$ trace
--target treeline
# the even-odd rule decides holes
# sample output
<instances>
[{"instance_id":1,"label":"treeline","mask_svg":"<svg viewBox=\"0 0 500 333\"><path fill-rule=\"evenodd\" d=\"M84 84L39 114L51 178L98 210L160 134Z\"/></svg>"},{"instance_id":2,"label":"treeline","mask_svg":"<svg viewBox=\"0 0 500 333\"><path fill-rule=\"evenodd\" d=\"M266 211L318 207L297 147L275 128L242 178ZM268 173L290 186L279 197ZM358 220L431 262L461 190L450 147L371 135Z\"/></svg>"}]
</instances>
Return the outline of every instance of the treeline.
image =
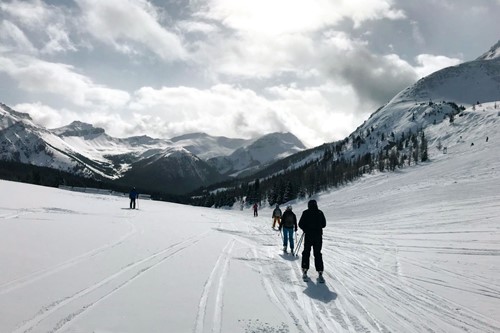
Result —
<instances>
[{"instance_id":1,"label":"treeline","mask_svg":"<svg viewBox=\"0 0 500 333\"><path fill-rule=\"evenodd\" d=\"M369 151L367 138L371 133L349 137L339 142L324 146L319 158L314 159L298 167L278 173L273 176L249 180L239 181L231 186L227 183L222 186L214 186L214 190L206 189L191 198L190 204L208 207L220 207L237 205L249 206L255 203L272 205L285 203L298 198L307 198L332 188L342 186L359 178L363 175L375 171L391 171L428 160L428 143L423 130L416 133L409 132L397 135L393 133L386 135L381 135L376 143L376 147L384 147L376 149L376 153L367 152L362 154L346 156L350 152L349 147L355 147L357 151Z\"/></svg>"},{"instance_id":2,"label":"treeline","mask_svg":"<svg viewBox=\"0 0 500 333\"><path fill-rule=\"evenodd\" d=\"M112 181L104 178L100 179L84 177L67 172L51 168L38 166L10 161L0 161L0 179L26 183L50 187L59 187L59 185L63 185L75 187L84 187L113 190L117 192L128 193L130 190L130 185L117 181ZM138 193L150 194L152 199L185 204L189 204L190 200L188 196L175 195L168 193L153 191L142 188L138 188Z\"/></svg>"}]
</instances>

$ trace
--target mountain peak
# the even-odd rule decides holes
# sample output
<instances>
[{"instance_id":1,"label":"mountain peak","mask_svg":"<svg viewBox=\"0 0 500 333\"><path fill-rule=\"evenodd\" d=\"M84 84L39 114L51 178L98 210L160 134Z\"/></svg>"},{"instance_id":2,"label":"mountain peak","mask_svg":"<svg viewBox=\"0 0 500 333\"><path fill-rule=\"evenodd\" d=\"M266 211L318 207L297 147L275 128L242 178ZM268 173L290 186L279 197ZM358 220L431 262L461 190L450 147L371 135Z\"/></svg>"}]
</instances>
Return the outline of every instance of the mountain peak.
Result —
<instances>
[{"instance_id":1,"label":"mountain peak","mask_svg":"<svg viewBox=\"0 0 500 333\"><path fill-rule=\"evenodd\" d=\"M61 136L75 136L79 137L92 135L97 136L104 133L105 131L104 129L96 127L90 124L79 121L74 121L66 126L58 128L53 130L53 132Z\"/></svg>"},{"instance_id":2,"label":"mountain peak","mask_svg":"<svg viewBox=\"0 0 500 333\"><path fill-rule=\"evenodd\" d=\"M32 119L28 113L24 113L20 112L14 110L8 106L2 103L0 103L0 110L2 110L6 112L12 116L22 119L32 120Z\"/></svg>"},{"instance_id":3,"label":"mountain peak","mask_svg":"<svg viewBox=\"0 0 500 333\"><path fill-rule=\"evenodd\" d=\"M205 139L209 137L209 135L205 133L201 132L197 132L193 133L190 133L174 137L175 138L171 138L171 141L176 142L184 140L203 139Z\"/></svg>"},{"instance_id":4,"label":"mountain peak","mask_svg":"<svg viewBox=\"0 0 500 333\"><path fill-rule=\"evenodd\" d=\"M491 47L489 51L488 51L476 59L477 60L490 60L498 58L500 58L500 39L496 44Z\"/></svg>"}]
</instances>

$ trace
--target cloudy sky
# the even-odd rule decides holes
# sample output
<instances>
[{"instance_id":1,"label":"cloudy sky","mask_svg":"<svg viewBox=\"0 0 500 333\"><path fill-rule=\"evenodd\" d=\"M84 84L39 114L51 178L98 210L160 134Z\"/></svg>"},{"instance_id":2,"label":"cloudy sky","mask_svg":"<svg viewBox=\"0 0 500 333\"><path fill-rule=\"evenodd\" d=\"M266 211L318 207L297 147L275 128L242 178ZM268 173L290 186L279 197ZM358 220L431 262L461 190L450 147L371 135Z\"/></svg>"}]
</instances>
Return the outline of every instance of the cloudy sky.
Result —
<instances>
[{"instance_id":1,"label":"cloudy sky","mask_svg":"<svg viewBox=\"0 0 500 333\"><path fill-rule=\"evenodd\" d=\"M168 138L191 132L203 132L217 136L248 138L273 132L292 132L309 147L344 138L399 91L433 71L477 58L500 39L500 0L169 0L0 0L0 101L19 111L28 112L37 123L49 128L64 126L75 120L88 122L105 129L111 136L122 137L145 134L153 137Z\"/></svg>"}]
</instances>

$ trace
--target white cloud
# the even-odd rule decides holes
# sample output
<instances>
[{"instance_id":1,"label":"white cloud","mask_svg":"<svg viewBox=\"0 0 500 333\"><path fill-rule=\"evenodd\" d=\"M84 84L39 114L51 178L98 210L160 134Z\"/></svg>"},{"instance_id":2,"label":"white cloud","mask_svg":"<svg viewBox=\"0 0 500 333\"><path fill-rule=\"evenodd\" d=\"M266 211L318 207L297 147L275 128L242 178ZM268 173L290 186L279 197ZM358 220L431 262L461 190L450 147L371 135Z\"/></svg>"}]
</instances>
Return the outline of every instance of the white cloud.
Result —
<instances>
[{"instance_id":1,"label":"white cloud","mask_svg":"<svg viewBox=\"0 0 500 333\"><path fill-rule=\"evenodd\" d=\"M187 53L182 44L181 38L173 32L168 30L158 22L159 16L153 6L146 1L138 0L76 0L83 13L83 21L88 32L95 38L103 42L113 45L117 50L131 52L139 53L141 47L145 47L165 60L170 61L185 59L187 57ZM140 46L137 47L131 43L136 43Z\"/></svg>"},{"instance_id":2,"label":"white cloud","mask_svg":"<svg viewBox=\"0 0 500 333\"><path fill-rule=\"evenodd\" d=\"M347 135L350 127L358 124L366 114L355 116L352 108L358 107L355 96L349 87L338 87L333 84L317 87L312 87L300 89L292 86L277 86L267 88L266 95L259 95L251 90L224 84L220 84L207 89L199 89L184 87L154 89L149 87L145 87L137 91L130 105L131 112L135 114L135 122L142 115L147 114L147 121L140 121L140 128L133 128L134 131L140 129L147 133L155 133L156 136L169 138L180 134L203 131L213 135L221 135L233 137L252 137L278 131L288 131L294 133L308 146L323 144L326 138L330 141L343 138ZM129 132L128 135L141 133Z\"/></svg>"},{"instance_id":3,"label":"white cloud","mask_svg":"<svg viewBox=\"0 0 500 333\"><path fill-rule=\"evenodd\" d=\"M48 41L41 50L42 53L53 54L61 52L72 51L78 50L71 40L68 34L64 29L64 25L50 25L45 29L49 39Z\"/></svg>"},{"instance_id":4,"label":"white cloud","mask_svg":"<svg viewBox=\"0 0 500 333\"><path fill-rule=\"evenodd\" d=\"M50 54L69 51L76 51L76 47L73 43L69 35L69 30L71 30L71 26L67 24L66 17L71 14L61 7L51 6L40 0L20 1L14 0L10 2L0 4L0 15L2 12L13 20L26 37L25 38L30 40L30 44L37 45L41 52ZM29 49L24 51L28 53L34 53Z\"/></svg>"},{"instance_id":5,"label":"white cloud","mask_svg":"<svg viewBox=\"0 0 500 333\"><path fill-rule=\"evenodd\" d=\"M420 78L421 78L446 67L454 66L460 64L463 60L455 58L451 58L444 56L439 56L427 54L421 54L416 57L416 62L417 60L418 66L414 68Z\"/></svg>"},{"instance_id":6,"label":"white cloud","mask_svg":"<svg viewBox=\"0 0 500 333\"><path fill-rule=\"evenodd\" d=\"M89 78L76 72L73 66L65 64L48 62L26 56L20 56L13 58L0 57L0 72L6 73L16 81L21 89L30 92L55 94L71 102L76 105L90 107L99 105L102 108L116 108L125 105L129 99L129 94L126 92L96 84Z\"/></svg>"},{"instance_id":7,"label":"white cloud","mask_svg":"<svg viewBox=\"0 0 500 333\"><path fill-rule=\"evenodd\" d=\"M188 21L184 20L178 22L177 25L180 29L184 31L189 33L193 33L197 32L207 34L217 32L221 31L220 30L216 25L200 21L196 21L190 20Z\"/></svg>"},{"instance_id":8,"label":"white cloud","mask_svg":"<svg viewBox=\"0 0 500 333\"><path fill-rule=\"evenodd\" d=\"M399 19L404 17L404 12L392 8L392 0L352 0L348 1L336 0L246 0L242 1L224 0L209 0L200 13L204 17L219 21L228 27L236 30L275 36L292 33L302 33L316 31L328 26L335 25L345 18L353 20L357 27L365 21L384 18L393 19Z\"/></svg>"},{"instance_id":9,"label":"white cloud","mask_svg":"<svg viewBox=\"0 0 500 333\"><path fill-rule=\"evenodd\" d=\"M33 54L37 52L36 48L33 45L21 29L12 22L5 20L0 23L0 52L9 52L13 51L18 52L24 52L29 54Z\"/></svg>"},{"instance_id":10,"label":"white cloud","mask_svg":"<svg viewBox=\"0 0 500 333\"><path fill-rule=\"evenodd\" d=\"M53 128L62 126L74 120L74 117L78 115L75 113L69 113L65 111L55 109L49 106L45 105L40 102L34 103L24 103L18 104L13 107L16 111L27 113L30 115L35 123L42 126L46 128ZM66 113L68 115L66 117L62 114Z\"/></svg>"},{"instance_id":11,"label":"white cloud","mask_svg":"<svg viewBox=\"0 0 500 333\"><path fill-rule=\"evenodd\" d=\"M14 1L0 3L0 10L6 13L17 20L22 24L29 27L33 28L37 28L45 26L52 16L51 12L45 4L40 0L22 1L16 0L12 0Z\"/></svg>"}]
</instances>

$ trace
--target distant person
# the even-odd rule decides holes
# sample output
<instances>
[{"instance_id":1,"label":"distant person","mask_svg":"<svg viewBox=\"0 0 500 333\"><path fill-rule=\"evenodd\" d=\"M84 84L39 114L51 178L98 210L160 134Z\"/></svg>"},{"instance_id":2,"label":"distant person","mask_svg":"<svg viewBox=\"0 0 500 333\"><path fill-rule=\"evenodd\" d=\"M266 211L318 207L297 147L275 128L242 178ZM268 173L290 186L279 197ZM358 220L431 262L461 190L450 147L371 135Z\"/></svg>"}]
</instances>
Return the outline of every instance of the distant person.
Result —
<instances>
[{"instance_id":1,"label":"distant person","mask_svg":"<svg viewBox=\"0 0 500 333\"><path fill-rule=\"evenodd\" d=\"M135 209L136 207L136 200L138 197L138 193L135 187L133 187L129 194L130 202L130 209Z\"/></svg>"},{"instance_id":2,"label":"distant person","mask_svg":"<svg viewBox=\"0 0 500 333\"><path fill-rule=\"evenodd\" d=\"M324 282L323 273L324 267L321 250L322 250L322 238L323 230L326 226L326 219L322 211L318 209L318 206L316 200L310 200L308 203L308 208L303 212L299 222L299 226L303 231L305 235L304 242L304 249L302 253L302 261L301 265L303 273L303 278L306 282L308 279L307 274L310 264L310 258L311 246L313 249L315 268L319 275L318 281L322 283Z\"/></svg>"},{"instance_id":3,"label":"distant person","mask_svg":"<svg viewBox=\"0 0 500 333\"><path fill-rule=\"evenodd\" d=\"M257 217L258 215L258 207L257 203L254 203L253 208L254 217Z\"/></svg>"},{"instance_id":4,"label":"distant person","mask_svg":"<svg viewBox=\"0 0 500 333\"><path fill-rule=\"evenodd\" d=\"M293 254L294 250L294 232L297 232L298 227L297 226L297 219L295 214L293 213L291 205L289 205L283 214L279 228L280 232L283 228L283 251L287 253L287 246L289 241L291 253Z\"/></svg>"},{"instance_id":5,"label":"distant person","mask_svg":"<svg viewBox=\"0 0 500 333\"><path fill-rule=\"evenodd\" d=\"M281 221L282 212L277 203L275 208L272 213L273 223L272 228L275 229L275 226L277 222L278 227L280 227Z\"/></svg>"}]
</instances>

